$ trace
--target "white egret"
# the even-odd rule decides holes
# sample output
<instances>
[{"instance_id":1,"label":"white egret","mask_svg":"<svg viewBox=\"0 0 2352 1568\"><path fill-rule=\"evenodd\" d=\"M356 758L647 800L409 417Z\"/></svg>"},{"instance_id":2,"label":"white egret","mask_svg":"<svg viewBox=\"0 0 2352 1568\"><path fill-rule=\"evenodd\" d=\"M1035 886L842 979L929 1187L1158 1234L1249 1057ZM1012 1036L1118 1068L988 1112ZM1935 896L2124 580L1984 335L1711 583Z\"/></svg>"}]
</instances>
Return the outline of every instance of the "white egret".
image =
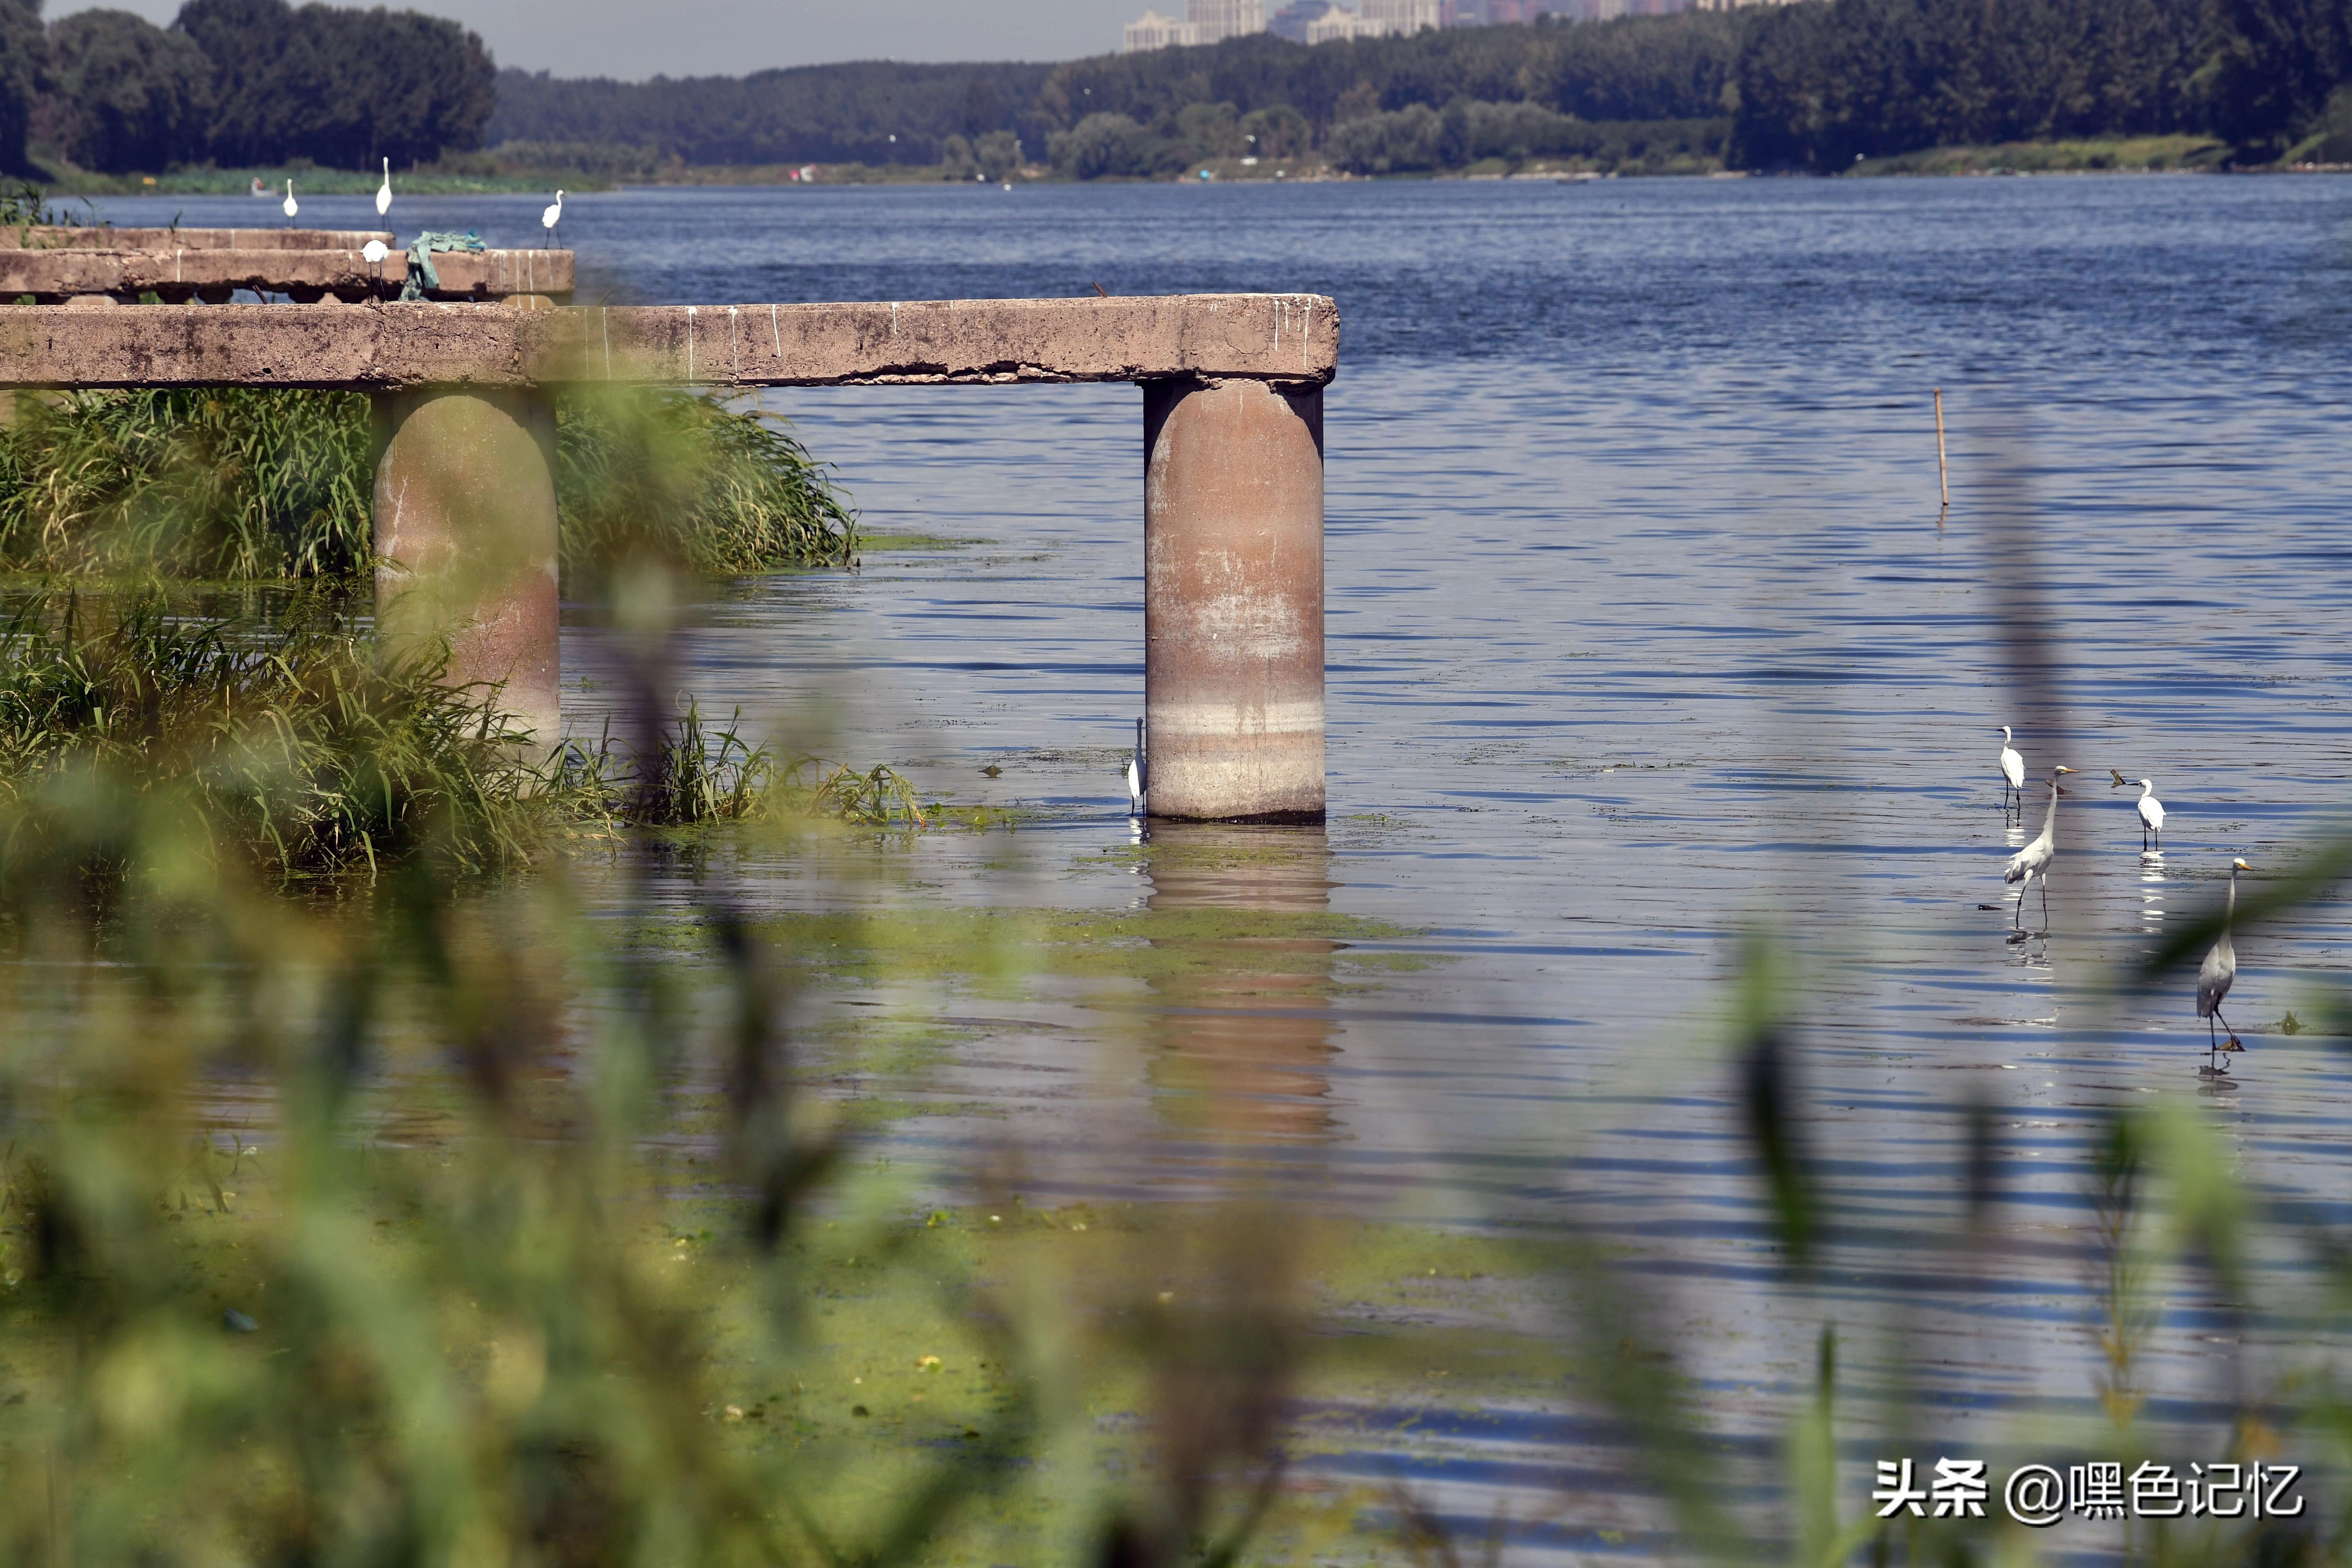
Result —
<instances>
[{"instance_id":1,"label":"white egret","mask_svg":"<svg viewBox=\"0 0 2352 1568\"><path fill-rule=\"evenodd\" d=\"M2252 868L2241 858L2232 860L2222 932L2200 968L2197 990L2197 1015L2209 1022L2209 1070L2211 1070L2213 1055L2244 1048L2218 1009L2234 984L2236 962L2230 929L2233 918L2238 872ZM2217 1017L2229 1034L2226 1041L2217 1040L2213 1022Z\"/></svg>"},{"instance_id":2,"label":"white egret","mask_svg":"<svg viewBox=\"0 0 2352 1568\"><path fill-rule=\"evenodd\" d=\"M289 228L299 209L294 195L292 182L289 177L286 182L287 195L280 205Z\"/></svg>"},{"instance_id":3,"label":"white egret","mask_svg":"<svg viewBox=\"0 0 2352 1568\"><path fill-rule=\"evenodd\" d=\"M2166 815L2164 806L2154 797L2152 781L2142 778L2139 782L2143 792L2137 804L2137 814L2143 824L2143 853L2147 853L2149 834L2154 834L2156 849L2161 850L2161 833Z\"/></svg>"},{"instance_id":4,"label":"white egret","mask_svg":"<svg viewBox=\"0 0 2352 1568\"><path fill-rule=\"evenodd\" d=\"M375 210L380 217L387 214L393 199L393 195L389 178L389 163L388 156L383 159L383 182L374 198Z\"/></svg>"},{"instance_id":5,"label":"white egret","mask_svg":"<svg viewBox=\"0 0 2352 1568\"><path fill-rule=\"evenodd\" d=\"M1145 721L1139 717L1136 721L1136 743L1128 763L1125 777L1130 799L1130 816L1141 816L1147 784L1148 758L1145 750Z\"/></svg>"},{"instance_id":6,"label":"white egret","mask_svg":"<svg viewBox=\"0 0 2352 1568\"><path fill-rule=\"evenodd\" d=\"M380 239L371 238L362 247L361 253L363 259L372 269L372 279L371 293L376 292L374 284L382 279L382 266L391 253L389 247Z\"/></svg>"},{"instance_id":7,"label":"white egret","mask_svg":"<svg viewBox=\"0 0 2352 1568\"><path fill-rule=\"evenodd\" d=\"M1999 756L1999 766L2007 785L2004 795L2004 809L2006 813L2011 792L2016 795L2019 808L2021 814L2021 791L2024 779L2022 756L2012 748L2011 728L2004 725L2001 729L2004 743Z\"/></svg>"},{"instance_id":8,"label":"white egret","mask_svg":"<svg viewBox=\"0 0 2352 1568\"><path fill-rule=\"evenodd\" d=\"M558 189L554 202L543 210L541 220L547 236L544 245L551 245L552 233L562 218L563 190Z\"/></svg>"},{"instance_id":9,"label":"white egret","mask_svg":"<svg viewBox=\"0 0 2352 1568\"><path fill-rule=\"evenodd\" d=\"M2004 875L2004 883L2019 883L2018 924L2021 930L2023 900L2036 875L2042 878L2045 931L2048 923L2047 895L2048 868L2054 858L2054 827L2059 797L2063 793L2057 779L2075 771L2062 765L2053 770L2049 809L2041 834L2009 861Z\"/></svg>"}]
</instances>

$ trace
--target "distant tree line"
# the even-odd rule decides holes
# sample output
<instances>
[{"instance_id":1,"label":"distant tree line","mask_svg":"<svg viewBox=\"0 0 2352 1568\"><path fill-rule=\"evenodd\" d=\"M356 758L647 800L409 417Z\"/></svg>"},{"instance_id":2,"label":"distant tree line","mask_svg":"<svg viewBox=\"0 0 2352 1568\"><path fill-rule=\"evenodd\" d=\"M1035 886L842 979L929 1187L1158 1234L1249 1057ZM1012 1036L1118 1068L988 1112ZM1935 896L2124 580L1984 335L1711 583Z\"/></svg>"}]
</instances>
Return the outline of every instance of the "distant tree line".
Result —
<instances>
[{"instance_id":1,"label":"distant tree line","mask_svg":"<svg viewBox=\"0 0 2352 1568\"><path fill-rule=\"evenodd\" d=\"M190 164L277 164L298 160L342 168L366 168L387 157L403 167L478 145L496 101L496 68L478 37L451 21L410 11L288 5L285 0L189 0L168 30L125 11L83 11L43 27L37 0L0 0L0 163L12 173L29 169L29 142L44 144L77 165L112 174L156 172Z\"/></svg>"},{"instance_id":2,"label":"distant tree line","mask_svg":"<svg viewBox=\"0 0 2352 1568\"><path fill-rule=\"evenodd\" d=\"M980 140L993 133L1081 177L1165 175L1201 157L1317 153L1362 172L1454 166L1478 157L1606 153L1635 140L1720 154L1736 166L1826 170L1942 143L2193 132L2224 136L2250 156L2269 157L2329 122L2331 97L2352 77L2352 0L1804 0L1782 7L1466 28L1306 47L1265 33L1210 46L1091 58L1057 66L859 64L633 84L504 72L491 141L620 144L693 164L827 161L981 166ZM2352 123L2352 95L2336 99L2338 118Z\"/></svg>"},{"instance_id":3,"label":"distant tree line","mask_svg":"<svg viewBox=\"0 0 2352 1568\"><path fill-rule=\"evenodd\" d=\"M1721 157L1736 166L1827 170L1938 144L2188 132L2216 134L2261 159L2332 127L2352 144L2352 0L1804 0L1780 7L1454 29L1307 47L1266 33L1198 47L1093 58L1059 65L861 63L635 83L494 70L478 38L453 23L415 14L257 0L191 0L167 32L121 11L84 12L43 29L35 0L0 0L0 163L22 167L27 134L89 167L128 172L189 163L411 163L491 142L608 151L612 167L840 162L933 165L951 178L995 177L1041 157L1080 177L1164 175L1208 156L1321 154L1362 173L1452 167L1486 156Z\"/></svg>"},{"instance_id":4,"label":"distant tree line","mask_svg":"<svg viewBox=\"0 0 2352 1568\"><path fill-rule=\"evenodd\" d=\"M982 138L1000 132L1025 142L1034 158L1053 125L1038 112L1039 92L1053 68L1040 65L922 65L888 61L766 70L740 78L654 79L644 83L562 79L510 68L497 78L497 109L487 131L492 142L595 143L644 148L656 159L696 164L767 164L811 162L935 164L944 162L955 138L971 158Z\"/></svg>"}]
</instances>

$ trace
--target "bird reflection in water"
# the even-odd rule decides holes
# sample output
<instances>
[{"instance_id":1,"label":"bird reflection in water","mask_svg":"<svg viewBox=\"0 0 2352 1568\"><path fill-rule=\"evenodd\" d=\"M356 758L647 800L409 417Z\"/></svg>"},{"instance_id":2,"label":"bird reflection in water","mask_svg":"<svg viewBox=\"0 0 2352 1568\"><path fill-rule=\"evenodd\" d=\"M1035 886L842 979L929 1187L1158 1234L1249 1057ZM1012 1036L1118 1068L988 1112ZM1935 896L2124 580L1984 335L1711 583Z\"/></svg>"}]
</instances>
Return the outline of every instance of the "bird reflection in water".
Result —
<instances>
[{"instance_id":1,"label":"bird reflection in water","mask_svg":"<svg viewBox=\"0 0 2352 1568\"><path fill-rule=\"evenodd\" d=\"M1155 821L1143 854L1149 908L1167 930L1151 942L1172 962L1154 967L1149 983L1155 1006L1147 1070L1161 1115L1172 1130L1218 1144L1237 1146L1328 1137L1333 1128L1327 1068L1335 1053L1330 1021L1333 957L1342 944L1321 933L1317 918L1329 913L1331 851L1322 826L1198 824Z\"/></svg>"}]
</instances>

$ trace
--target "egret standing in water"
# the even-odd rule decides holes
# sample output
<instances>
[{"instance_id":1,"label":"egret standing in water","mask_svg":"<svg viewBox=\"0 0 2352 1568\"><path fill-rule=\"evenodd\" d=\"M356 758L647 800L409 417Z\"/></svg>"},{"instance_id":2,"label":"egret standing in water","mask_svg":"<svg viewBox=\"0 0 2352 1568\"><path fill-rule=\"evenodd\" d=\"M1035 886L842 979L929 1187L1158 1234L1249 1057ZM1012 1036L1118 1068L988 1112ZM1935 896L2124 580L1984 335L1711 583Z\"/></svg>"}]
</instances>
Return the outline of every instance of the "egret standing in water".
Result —
<instances>
[{"instance_id":1,"label":"egret standing in water","mask_svg":"<svg viewBox=\"0 0 2352 1568\"><path fill-rule=\"evenodd\" d=\"M2004 812L2008 810L2011 795L2014 792L2021 816L2021 792L2024 780L2024 772L2021 755L2014 750L2011 741L2011 730L2008 725L2001 728L2004 743L1999 757L1999 765L2007 786L2004 793Z\"/></svg>"},{"instance_id":2,"label":"egret standing in water","mask_svg":"<svg viewBox=\"0 0 2352 1568\"><path fill-rule=\"evenodd\" d=\"M374 198L375 211L381 218L387 214L393 200L393 195L389 178L389 163L388 156L383 159L383 182Z\"/></svg>"},{"instance_id":3,"label":"egret standing in water","mask_svg":"<svg viewBox=\"0 0 2352 1568\"><path fill-rule=\"evenodd\" d=\"M2053 769L2050 803L2042 833L2009 861L2004 875L2005 883L2020 883L2017 924L2021 931L2022 903L2035 876L2042 878L2045 931L2048 924L2047 892L2048 868L2054 858L2054 827L2059 797L2063 792L2057 782L2060 777L2075 772L2063 764Z\"/></svg>"},{"instance_id":4,"label":"egret standing in water","mask_svg":"<svg viewBox=\"0 0 2352 1568\"><path fill-rule=\"evenodd\" d=\"M293 191L293 184L290 178L286 181L287 195L280 205L287 220L287 226L290 227L299 212L299 208Z\"/></svg>"},{"instance_id":5,"label":"egret standing in water","mask_svg":"<svg viewBox=\"0 0 2352 1568\"><path fill-rule=\"evenodd\" d=\"M1130 799L1130 815L1139 816L1142 813L1144 797L1148 787L1148 759L1145 749L1145 721L1139 717L1136 721L1136 742L1126 769L1126 782Z\"/></svg>"},{"instance_id":6,"label":"egret standing in water","mask_svg":"<svg viewBox=\"0 0 2352 1568\"><path fill-rule=\"evenodd\" d=\"M2154 834L2156 850L2161 851L2161 832L2165 818L2165 807L2154 797L2152 780L2141 779L2139 783L2143 792L2137 804L2137 814L2143 824L2143 854L2149 849L2149 835Z\"/></svg>"},{"instance_id":7,"label":"egret standing in water","mask_svg":"<svg viewBox=\"0 0 2352 1568\"><path fill-rule=\"evenodd\" d=\"M2233 985L2237 965L2230 929L2233 918L2238 873L2251 868L2241 858L2232 861L2222 932L2200 968L2197 989L2197 1015L2209 1022L2209 1073L2216 1071L2212 1064L2216 1054L2244 1049L2219 1008ZM2228 1034L2227 1040L2217 1039L2213 1021L2218 1018Z\"/></svg>"},{"instance_id":8,"label":"egret standing in water","mask_svg":"<svg viewBox=\"0 0 2352 1568\"><path fill-rule=\"evenodd\" d=\"M541 221L547 235L542 247L551 246L552 234L562 217L562 200L564 192L560 188L555 195L555 201L543 210Z\"/></svg>"}]
</instances>

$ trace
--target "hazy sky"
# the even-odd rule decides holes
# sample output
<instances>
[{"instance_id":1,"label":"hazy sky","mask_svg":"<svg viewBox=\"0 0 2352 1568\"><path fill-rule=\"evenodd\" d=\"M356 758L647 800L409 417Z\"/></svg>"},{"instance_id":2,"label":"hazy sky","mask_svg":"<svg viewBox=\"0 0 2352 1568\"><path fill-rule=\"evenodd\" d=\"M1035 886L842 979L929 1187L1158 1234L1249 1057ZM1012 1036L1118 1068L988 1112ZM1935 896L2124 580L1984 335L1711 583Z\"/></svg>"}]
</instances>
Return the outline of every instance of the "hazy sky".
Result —
<instances>
[{"instance_id":1,"label":"hazy sky","mask_svg":"<svg viewBox=\"0 0 2352 1568\"><path fill-rule=\"evenodd\" d=\"M499 64L573 76L739 75L771 67L876 58L918 60L1057 60L1117 49L1123 23L1142 13L1144 0L404 0L405 6L454 17L481 34ZM164 26L176 15L181 0L108 0ZM79 0L50 0L46 12L52 18L89 7ZM1182 15L1181 0L1159 0L1156 9ZM383 3L403 9L404 0L341 0L344 3Z\"/></svg>"}]
</instances>

